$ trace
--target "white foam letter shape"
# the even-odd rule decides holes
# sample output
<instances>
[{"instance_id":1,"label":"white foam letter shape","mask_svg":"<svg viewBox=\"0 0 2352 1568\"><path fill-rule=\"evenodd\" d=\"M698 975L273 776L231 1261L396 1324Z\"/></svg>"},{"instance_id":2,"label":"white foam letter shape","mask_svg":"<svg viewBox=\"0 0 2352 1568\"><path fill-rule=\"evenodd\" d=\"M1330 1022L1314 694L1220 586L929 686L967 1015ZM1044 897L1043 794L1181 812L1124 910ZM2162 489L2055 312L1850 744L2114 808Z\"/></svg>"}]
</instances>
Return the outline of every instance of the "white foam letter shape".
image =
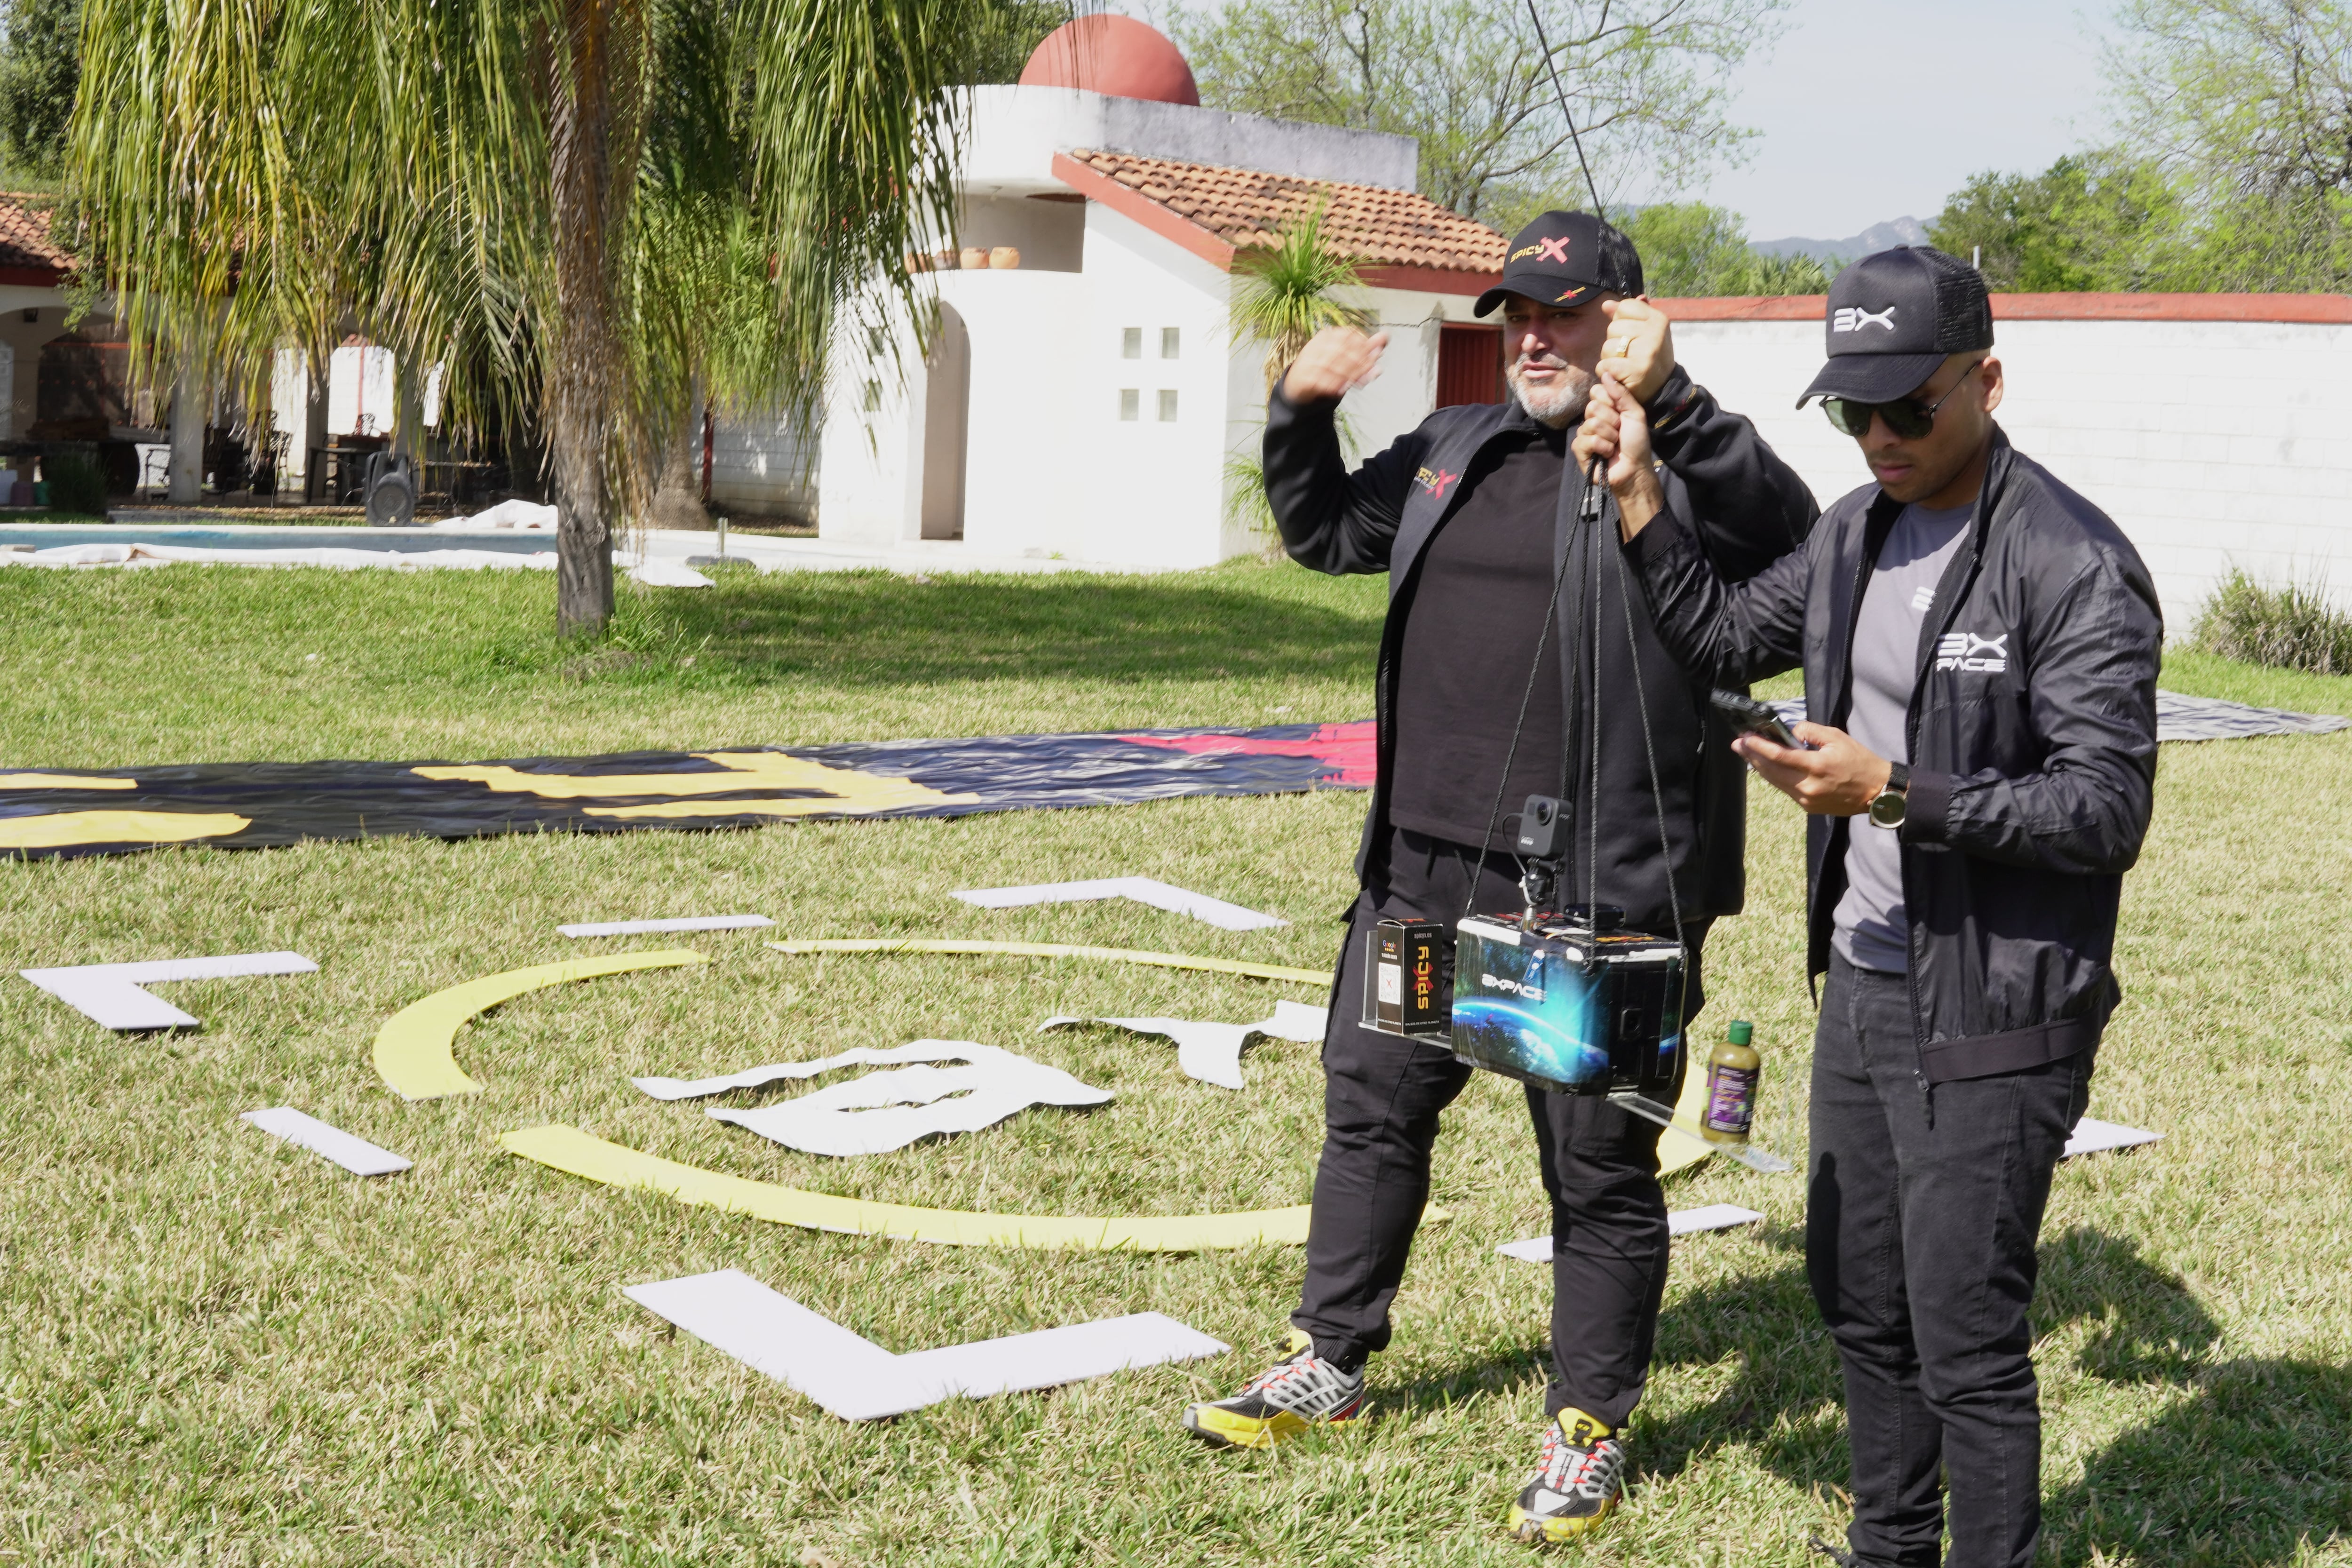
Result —
<instances>
[{"instance_id":1,"label":"white foam letter shape","mask_svg":"<svg viewBox=\"0 0 2352 1568\"><path fill-rule=\"evenodd\" d=\"M705 1085L730 1088L780 1077L807 1077L840 1065L915 1063L895 1071L872 1073L781 1104L744 1110L713 1108L707 1113L802 1152L842 1157L892 1151L928 1136L982 1130L1034 1105L1087 1106L1108 1103L1114 1097L1064 1072L1007 1051L968 1042L924 1040L888 1051L856 1050L815 1062L754 1070L728 1079L677 1086L674 1080L636 1080L658 1098L685 1098L677 1089L717 1092ZM929 1064L944 1061L967 1064L946 1069Z\"/></svg>"},{"instance_id":2,"label":"white foam letter shape","mask_svg":"<svg viewBox=\"0 0 2352 1568\"><path fill-rule=\"evenodd\" d=\"M22 970L21 976L108 1028L126 1032L201 1027L200 1020L142 989L143 985L189 980L316 972L318 964L297 952L279 952L188 959Z\"/></svg>"}]
</instances>

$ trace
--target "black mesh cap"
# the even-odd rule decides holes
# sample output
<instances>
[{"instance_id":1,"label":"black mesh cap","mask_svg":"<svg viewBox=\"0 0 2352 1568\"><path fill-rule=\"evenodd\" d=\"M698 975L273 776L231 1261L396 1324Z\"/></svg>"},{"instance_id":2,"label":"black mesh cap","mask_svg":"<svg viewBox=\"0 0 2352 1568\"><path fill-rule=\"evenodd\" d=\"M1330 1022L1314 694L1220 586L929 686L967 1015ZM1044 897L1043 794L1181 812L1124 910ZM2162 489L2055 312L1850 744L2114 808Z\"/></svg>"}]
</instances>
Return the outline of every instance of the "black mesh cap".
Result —
<instances>
[{"instance_id":1,"label":"black mesh cap","mask_svg":"<svg viewBox=\"0 0 2352 1568\"><path fill-rule=\"evenodd\" d=\"M1815 396L1836 396L1876 404L1906 396L1929 379L1949 354L1992 347L1994 339L1988 291L1978 269L1937 248L1902 247L1865 258L1842 271L1829 292L1825 325L1828 362L1796 402L1800 406Z\"/></svg>"},{"instance_id":2,"label":"black mesh cap","mask_svg":"<svg viewBox=\"0 0 2352 1568\"><path fill-rule=\"evenodd\" d=\"M1474 313L1484 318L1513 292L1547 305L1573 306L1604 292L1630 297L1643 293L1643 269L1637 251L1628 237L1601 219L1584 212L1549 211L1523 227L1512 241L1500 281L1479 296Z\"/></svg>"}]
</instances>

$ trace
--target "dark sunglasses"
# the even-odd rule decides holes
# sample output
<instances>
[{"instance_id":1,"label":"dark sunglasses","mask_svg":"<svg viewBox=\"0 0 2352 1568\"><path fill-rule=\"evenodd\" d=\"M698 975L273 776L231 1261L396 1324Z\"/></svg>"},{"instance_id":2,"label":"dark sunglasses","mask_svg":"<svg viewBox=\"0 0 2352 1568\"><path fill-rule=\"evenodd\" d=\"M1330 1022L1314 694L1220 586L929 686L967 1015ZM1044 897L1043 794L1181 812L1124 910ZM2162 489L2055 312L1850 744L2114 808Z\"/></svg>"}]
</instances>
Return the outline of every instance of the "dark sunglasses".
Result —
<instances>
[{"instance_id":1,"label":"dark sunglasses","mask_svg":"<svg viewBox=\"0 0 2352 1568\"><path fill-rule=\"evenodd\" d=\"M1973 378L1973 366L1933 405L1923 405L1912 398L1876 404L1839 397L1824 397L1821 405L1832 426L1844 435L1858 439L1869 432L1874 416L1883 417L1893 434L1900 439L1917 439L1927 435L1941 406Z\"/></svg>"}]
</instances>

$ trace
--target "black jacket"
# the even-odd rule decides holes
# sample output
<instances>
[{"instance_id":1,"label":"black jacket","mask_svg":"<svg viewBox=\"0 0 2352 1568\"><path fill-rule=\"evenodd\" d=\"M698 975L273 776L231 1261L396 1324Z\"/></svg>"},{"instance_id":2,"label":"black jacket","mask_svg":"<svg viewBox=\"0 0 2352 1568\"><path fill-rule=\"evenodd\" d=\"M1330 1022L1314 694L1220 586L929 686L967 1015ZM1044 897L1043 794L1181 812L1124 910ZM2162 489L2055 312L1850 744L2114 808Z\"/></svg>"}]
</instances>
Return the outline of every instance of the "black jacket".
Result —
<instances>
[{"instance_id":1,"label":"black jacket","mask_svg":"<svg viewBox=\"0 0 2352 1568\"><path fill-rule=\"evenodd\" d=\"M1706 683L1688 680L1656 637L1640 591L1612 550L1601 550L1594 593L1601 658L1600 900L1622 905L1635 927L1664 931L1672 917L1626 633L1628 605L1654 742L1677 890L1685 920L1738 912L1743 897L1744 772L1708 707ZM1277 391L1271 401L1263 458L1267 493L1287 552L1301 563L1329 574L1390 572L1391 599L1380 648L1376 687L1378 773L1357 866L1368 881L1387 836L1398 657L1425 546L1497 459L1496 437L1533 423L1516 402L1443 408L1349 475L1341 458L1330 403L1293 405ZM1717 573L1733 583L1746 579L1800 546L1818 512L1811 492L1742 417L1726 413L1677 366L1651 404L1670 502L1694 527ZM1556 510L1555 566L1565 557L1586 487L1570 462ZM1572 565L1561 598L1555 645L1567 649L1592 634L1574 601L1579 573ZM1586 837L1580 829L1564 887L1578 898L1587 884ZM1525 685L1526 669L1494 668L1495 681L1512 692ZM1570 746L1579 748L1574 693L1562 690ZM1600 527L1614 539L1613 503ZM1483 649L1465 646L1458 657L1479 660ZM1565 689L1571 660L1561 658Z\"/></svg>"},{"instance_id":2,"label":"black jacket","mask_svg":"<svg viewBox=\"0 0 2352 1568\"><path fill-rule=\"evenodd\" d=\"M1906 726L1912 771L1900 843L1910 948L1909 985L1923 1080L1942 1081L2023 1069L2095 1045L2121 994L2110 969L2122 875L2136 862L2150 816L2157 751L2155 698L2162 631L2156 593L2137 552L2105 514L2009 445L1999 429L1969 535L1941 579L1922 632ZM1727 585L1678 525L1653 523L1623 551L1640 568L1663 636L1699 679L1745 682L1802 665L1811 720L1843 728L1852 703L1852 641L1862 594L1901 505L1867 485L1832 505L1805 548L1736 588ZM1809 819L1810 973L1825 970L1849 832L1881 830L1819 815Z\"/></svg>"}]
</instances>

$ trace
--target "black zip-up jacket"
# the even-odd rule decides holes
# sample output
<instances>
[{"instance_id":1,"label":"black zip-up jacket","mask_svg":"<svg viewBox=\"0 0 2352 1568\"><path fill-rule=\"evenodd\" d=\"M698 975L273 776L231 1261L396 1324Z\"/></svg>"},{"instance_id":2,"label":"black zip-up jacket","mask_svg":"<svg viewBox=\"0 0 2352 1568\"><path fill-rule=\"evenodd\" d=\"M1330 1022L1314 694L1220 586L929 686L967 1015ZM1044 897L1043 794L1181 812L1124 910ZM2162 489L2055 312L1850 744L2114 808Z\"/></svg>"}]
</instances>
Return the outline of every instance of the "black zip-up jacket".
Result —
<instances>
[{"instance_id":1,"label":"black zip-up jacket","mask_svg":"<svg viewBox=\"0 0 2352 1568\"><path fill-rule=\"evenodd\" d=\"M1909 987L1922 1080L1931 1083L2024 1069L2095 1046L2121 993L2110 969L2122 876L2136 861L2150 817L2157 752L2155 696L2163 627L2156 594L2141 559L2110 518L2009 444L1999 427L1965 548L1955 552L1923 625L1906 724L1911 773L1899 845L1909 930ZM1833 503L1806 546L1737 588L1727 584L1680 528L1661 518L1623 548L1641 571L1664 637L1701 680L1749 681L1802 665L1810 720L1843 728L1851 707L1853 637L1862 595L1901 506L1868 485ZM1809 819L1810 973L1827 969L1834 910L1844 889L1843 848L1862 819L1814 816Z\"/></svg>"},{"instance_id":2,"label":"black zip-up jacket","mask_svg":"<svg viewBox=\"0 0 2352 1568\"><path fill-rule=\"evenodd\" d=\"M1664 931L1673 918L1635 690L1636 662L1629 658L1627 605L1649 714L1681 911L1686 921L1738 912L1744 893L1745 774L1708 703L1706 684L1689 680L1655 635L1639 585L1607 548L1597 552L1601 752L1599 899L1622 905L1634 927ZM1425 546L1497 459L1489 450L1507 430L1534 427L1517 402L1444 408L1349 474L1340 456L1332 402L1293 404L1277 390L1271 399L1263 454L1266 491L1288 553L1300 563L1332 574L1388 571L1391 598L1380 647L1376 684L1378 773L1356 868L1369 881L1387 834L1399 655ZM1801 546L1819 510L1810 491L1742 417L1727 413L1678 366L1650 403L1670 506L1692 524L1717 572L1728 581L1742 581ZM1572 459L1566 465L1555 517L1554 566L1565 559L1586 486ZM1565 650L1593 635L1576 604L1579 570L1570 565L1553 638ZM1576 694L1567 690L1573 661L1562 658L1563 719L1572 753L1584 755ZM1579 899L1587 885L1587 836L1580 826L1563 886ZM1493 668L1495 682L1514 693L1525 686L1527 669ZM1614 538L1613 498L1610 498L1602 538ZM1457 651L1466 660L1490 658L1475 645Z\"/></svg>"}]
</instances>

